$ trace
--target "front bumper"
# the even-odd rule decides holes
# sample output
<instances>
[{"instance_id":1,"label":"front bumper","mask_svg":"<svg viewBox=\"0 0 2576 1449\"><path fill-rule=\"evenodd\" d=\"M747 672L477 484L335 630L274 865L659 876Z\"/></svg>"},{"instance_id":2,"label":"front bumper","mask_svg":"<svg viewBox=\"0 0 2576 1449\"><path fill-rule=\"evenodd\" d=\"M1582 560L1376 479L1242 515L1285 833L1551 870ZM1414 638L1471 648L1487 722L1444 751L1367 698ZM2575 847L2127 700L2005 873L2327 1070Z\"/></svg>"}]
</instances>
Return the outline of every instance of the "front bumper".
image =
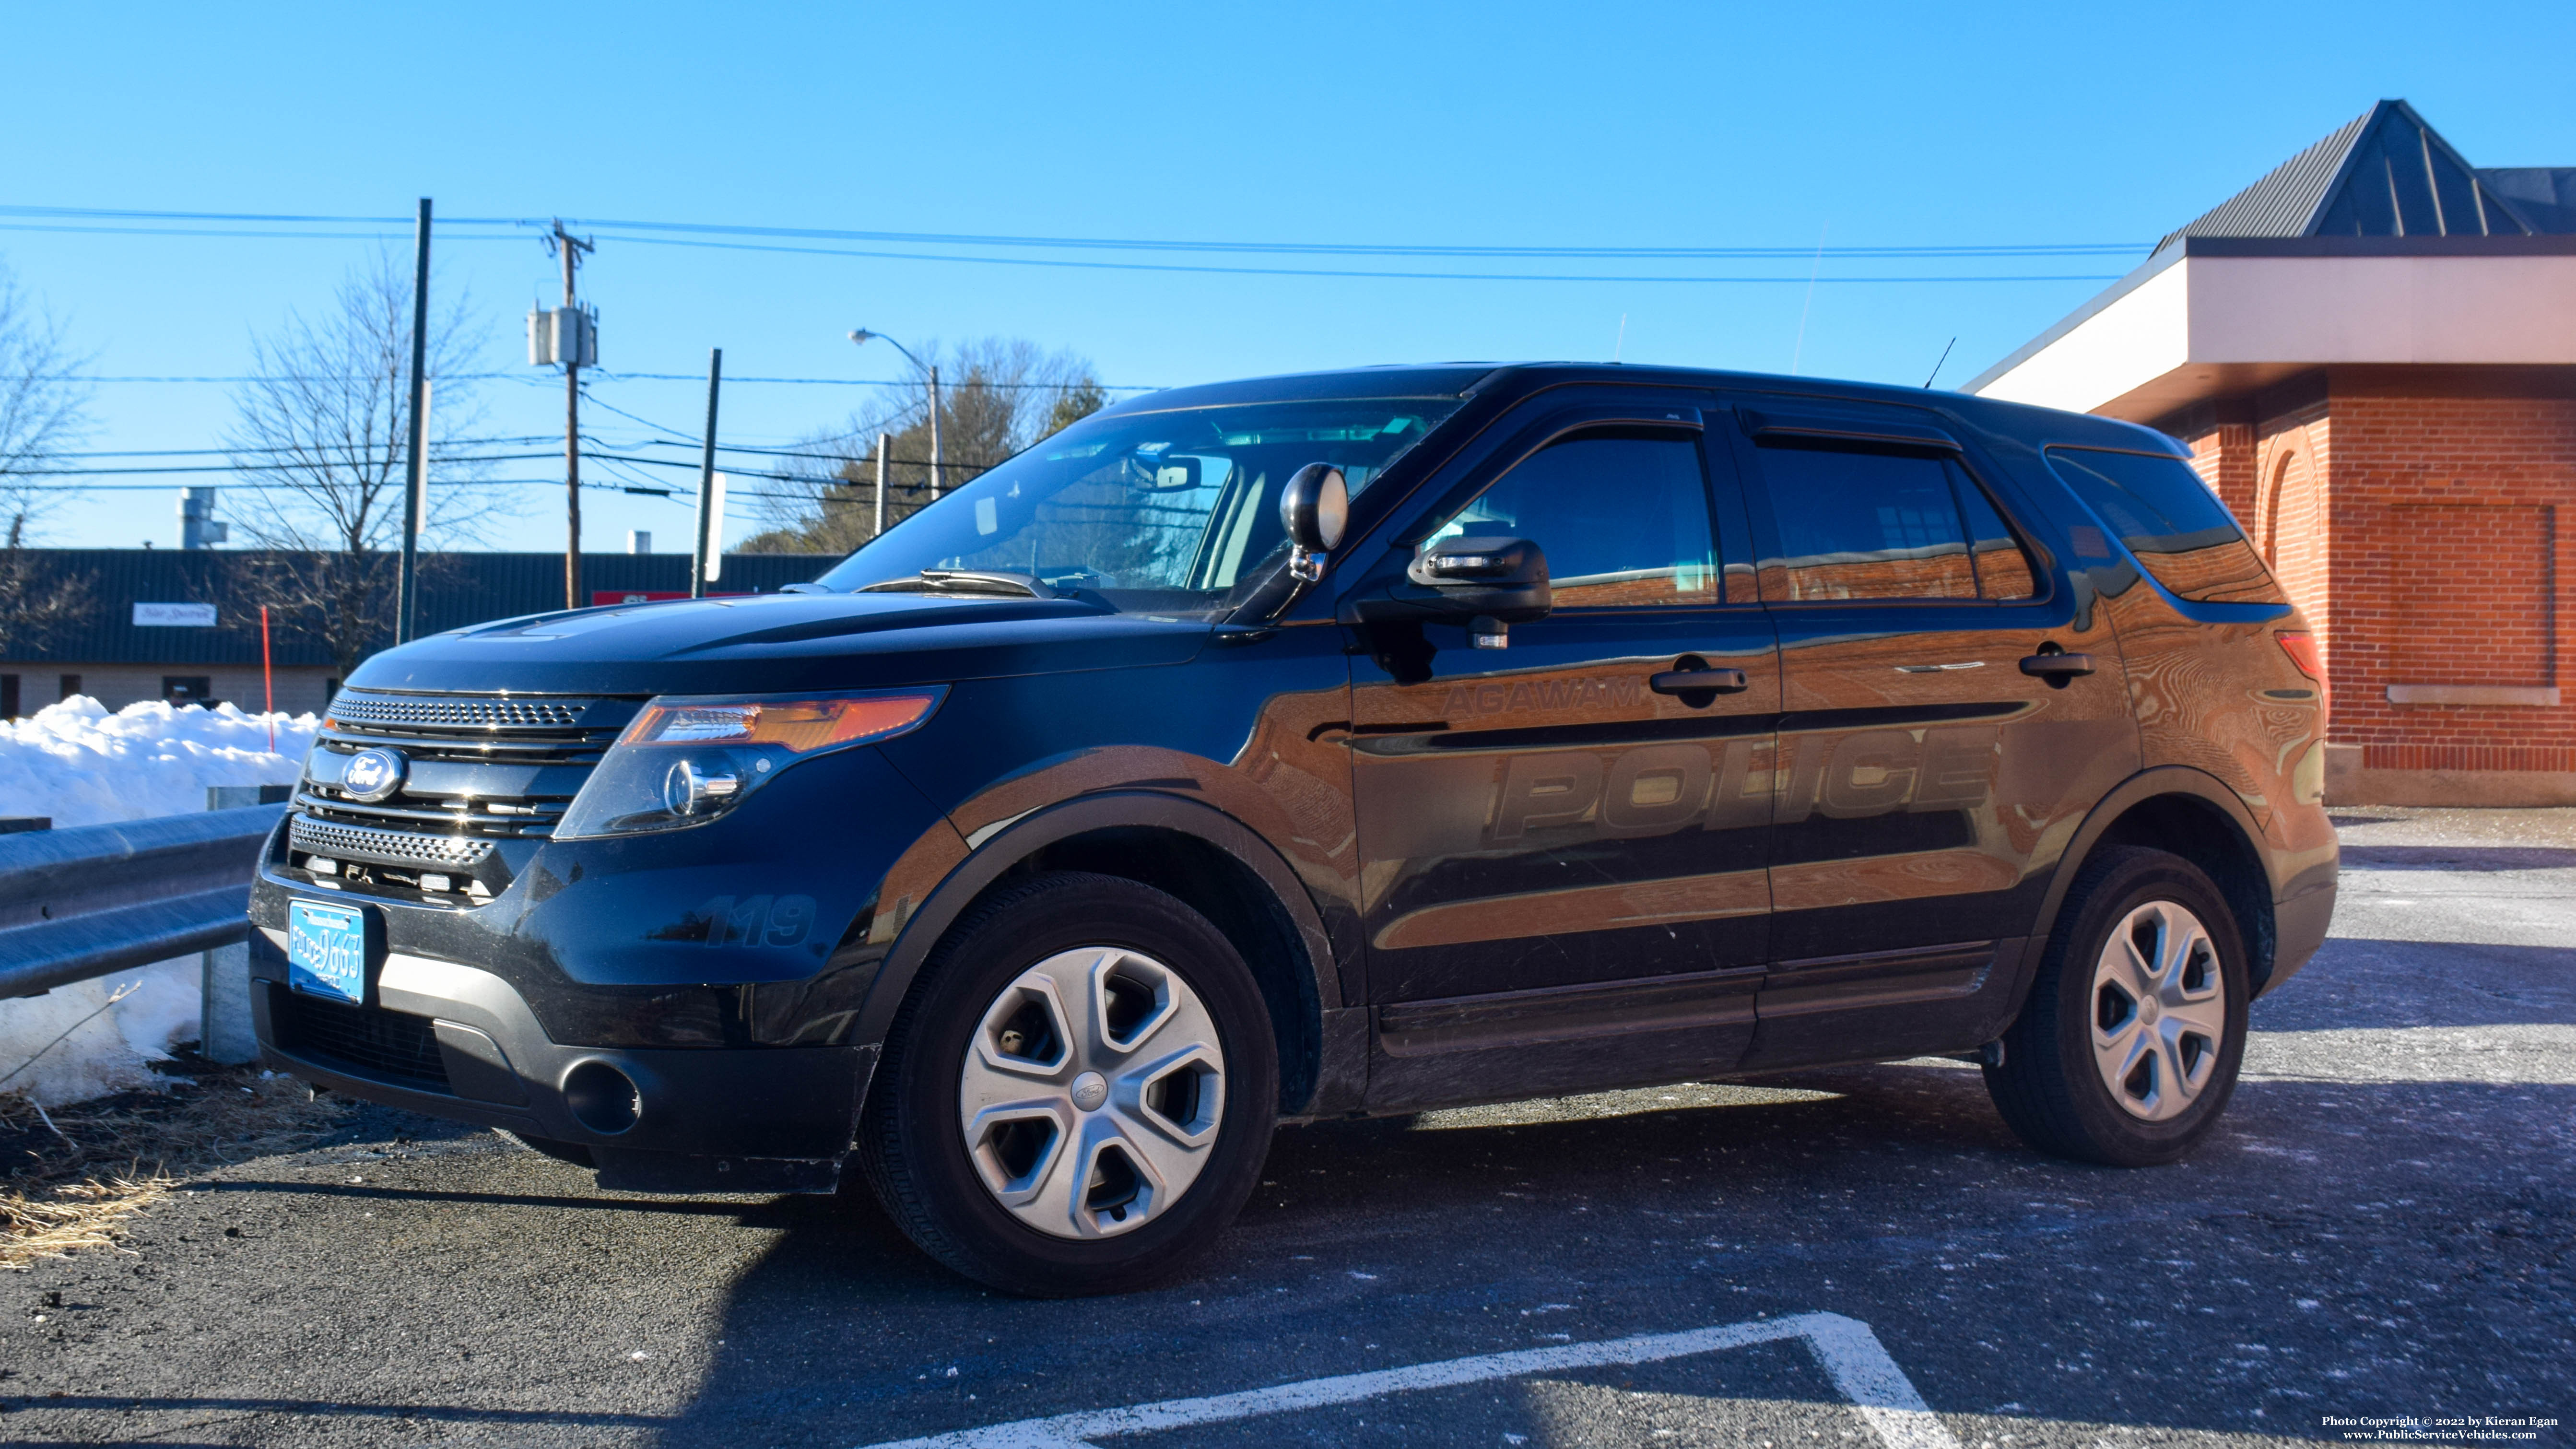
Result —
<instances>
[{"instance_id":1,"label":"front bumper","mask_svg":"<svg viewBox=\"0 0 2576 1449\"><path fill-rule=\"evenodd\" d=\"M649 1191L832 1191L853 1139L857 1108L876 1054L873 1046L759 1046L671 1049L565 1046L550 1039L520 993L498 975L473 967L394 951L383 958L372 1007L350 1007L291 992L281 933L265 926L251 933L252 1004L264 1064L352 1097L590 1149L604 1186ZM592 1063L612 1068L633 1085L632 1124L600 1131L597 1084L608 1079Z\"/></svg>"}]
</instances>

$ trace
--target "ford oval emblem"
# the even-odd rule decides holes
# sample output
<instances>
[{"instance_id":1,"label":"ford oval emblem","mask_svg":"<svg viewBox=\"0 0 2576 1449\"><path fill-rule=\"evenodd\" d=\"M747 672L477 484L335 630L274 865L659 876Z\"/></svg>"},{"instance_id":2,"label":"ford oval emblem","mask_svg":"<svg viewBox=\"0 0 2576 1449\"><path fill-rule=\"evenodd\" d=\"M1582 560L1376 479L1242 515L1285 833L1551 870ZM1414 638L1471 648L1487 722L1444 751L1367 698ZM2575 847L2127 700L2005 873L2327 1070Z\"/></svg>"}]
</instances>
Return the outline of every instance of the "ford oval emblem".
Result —
<instances>
[{"instance_id":1,"label":"ford oval emblem","mask_svg":"<svg viewBox=\"0 0 2576 1449\"><path fill-rule=\"evenodd\" d=\"M385 748L369 748L351 756L343 770L342 786L348 796L361 802L374 803L388 799L401 789L407 773L407 760L399 751Z\"/></svg>"}]
</instances>

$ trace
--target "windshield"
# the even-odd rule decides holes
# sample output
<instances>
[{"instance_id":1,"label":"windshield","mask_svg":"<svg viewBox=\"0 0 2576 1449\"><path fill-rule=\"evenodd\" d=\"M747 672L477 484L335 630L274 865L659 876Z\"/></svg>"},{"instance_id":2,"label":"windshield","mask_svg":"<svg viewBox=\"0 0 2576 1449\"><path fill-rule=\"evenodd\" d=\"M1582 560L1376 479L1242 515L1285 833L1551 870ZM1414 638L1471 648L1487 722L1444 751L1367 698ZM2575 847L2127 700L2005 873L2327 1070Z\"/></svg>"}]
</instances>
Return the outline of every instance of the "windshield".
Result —
<instances>
[{"instance_id":1,"label":"windshield","mask_svg":"<svg viewBox=\"0 0 2576 1449\"><path fill-rule=\"evenodd\" d=\"M1286 545L1278 511L1278 491L1299 468L1318 461L1339 467L1354 497L1461 403L1454 397L1264 403L1096 417L1068 428L979 477L870 542L818 581L828 589L1073 594L1129 612L1206 615L1228 607L1285 559Z\"/></svg>"}]
</instances>

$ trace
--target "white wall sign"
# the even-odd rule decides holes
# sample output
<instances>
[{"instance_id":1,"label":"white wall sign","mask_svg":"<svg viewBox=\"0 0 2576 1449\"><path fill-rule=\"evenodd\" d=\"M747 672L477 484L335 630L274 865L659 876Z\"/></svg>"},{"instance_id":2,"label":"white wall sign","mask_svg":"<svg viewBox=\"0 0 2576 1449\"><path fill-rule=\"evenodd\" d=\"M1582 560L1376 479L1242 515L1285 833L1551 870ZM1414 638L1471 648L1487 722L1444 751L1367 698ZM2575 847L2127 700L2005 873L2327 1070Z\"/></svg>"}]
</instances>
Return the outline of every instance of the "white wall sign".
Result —
<instances>
[{"instance_id":1,"label":"white wall sign","mask_svg":"<svg viewBox=\"0 0 2576 1449\"><path fill-rule=\"evenodd\" d=\"M216 608L213 604L137 602L133 604L132 625L138 627L214 627L217 623Z\"/></svg>"}]
</instances>

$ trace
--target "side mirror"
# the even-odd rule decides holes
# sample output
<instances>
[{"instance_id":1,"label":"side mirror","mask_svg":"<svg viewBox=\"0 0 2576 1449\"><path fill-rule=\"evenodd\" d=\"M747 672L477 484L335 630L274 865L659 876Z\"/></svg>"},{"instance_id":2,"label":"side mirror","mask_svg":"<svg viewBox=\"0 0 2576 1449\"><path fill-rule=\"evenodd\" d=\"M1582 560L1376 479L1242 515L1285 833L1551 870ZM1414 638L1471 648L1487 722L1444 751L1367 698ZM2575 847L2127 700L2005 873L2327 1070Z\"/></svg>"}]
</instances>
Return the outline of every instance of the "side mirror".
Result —
<instances>
[{"instance_id":1,"label":"side mirror","mask_svg":"<svg viewBox=\"0 0 2576 1449\"><path fill-rule=\"evenodd\" d=\"M1508 624L1542 619L1552 609L1552 591L1545 556L1537 543L1526 539L1483 536L1446 538L1422 548L1407 569L1410 582L1432 590L1448 614L1467 617L1473 643L1480 648L1508 648Z\"/></svg>"},{"instance_id":2,"label":"side mirror","mask_svg":"<svg viewBox=\"0 0 2576 1449\"><path fill-rule=\"evenodd\" d=\"M1321 577L1324 555L1339 545L1348 521L1348 488L1342 471L1320 461L1303 466L1285 483L1280 500L1280 515L1284 531L1292 547L1289 572L1301 582L1312 583Z\"/></svg>"}]
</instances>

